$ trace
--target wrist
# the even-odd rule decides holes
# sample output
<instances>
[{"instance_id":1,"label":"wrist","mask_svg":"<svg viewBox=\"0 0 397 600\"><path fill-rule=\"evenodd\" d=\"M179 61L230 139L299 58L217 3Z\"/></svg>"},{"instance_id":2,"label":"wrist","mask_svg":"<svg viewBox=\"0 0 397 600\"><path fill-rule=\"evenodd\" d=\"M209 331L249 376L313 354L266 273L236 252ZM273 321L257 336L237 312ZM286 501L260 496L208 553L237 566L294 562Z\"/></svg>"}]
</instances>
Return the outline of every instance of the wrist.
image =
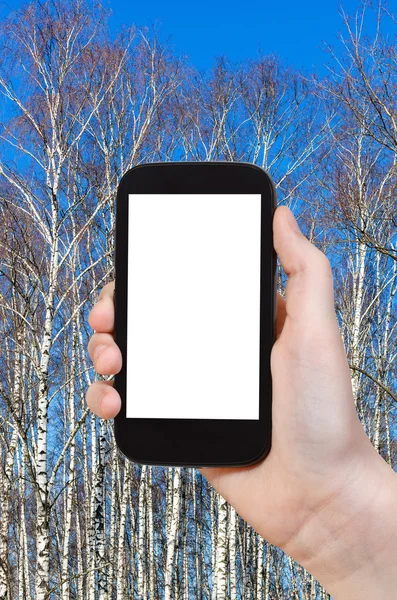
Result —
<instances>
[{"instance_id":1,"label":"wrist","mask_svg":"<svg viewBox=\"0 0 397 600\"><path fill-rule=\"evenodd\" d=\"M371 445L363 454L350 480L336 497L313 513L294 537L283 550L298 562L317 579L335 600L349 599L372 600L395 597L397 586L397 475L382 458Z\"/></svg>"}]
</instances>

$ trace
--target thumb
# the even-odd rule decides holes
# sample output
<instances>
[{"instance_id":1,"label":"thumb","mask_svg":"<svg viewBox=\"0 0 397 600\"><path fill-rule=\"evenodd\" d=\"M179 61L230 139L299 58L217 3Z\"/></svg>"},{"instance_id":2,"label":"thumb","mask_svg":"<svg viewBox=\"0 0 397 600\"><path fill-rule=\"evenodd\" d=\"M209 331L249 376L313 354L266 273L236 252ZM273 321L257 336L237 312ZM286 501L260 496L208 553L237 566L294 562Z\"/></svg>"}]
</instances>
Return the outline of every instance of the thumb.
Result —
<instances>
[{"instance_id":1,"label":"thumb","mask_svg":"<svg viewBox=\"0 0 397 600\"><path fill-rule=\"evenodd\" d=\"M308 326L312 323L323 323L328 320L336 321L334 306L334 297L332 271L328 258L302 234L292 213L285 205L277 208L274 214L273 225L274 247L279 257L282 266L288 278L286 289L286 314L290 321L297 325Z\"/></svg>"}]
</instances>

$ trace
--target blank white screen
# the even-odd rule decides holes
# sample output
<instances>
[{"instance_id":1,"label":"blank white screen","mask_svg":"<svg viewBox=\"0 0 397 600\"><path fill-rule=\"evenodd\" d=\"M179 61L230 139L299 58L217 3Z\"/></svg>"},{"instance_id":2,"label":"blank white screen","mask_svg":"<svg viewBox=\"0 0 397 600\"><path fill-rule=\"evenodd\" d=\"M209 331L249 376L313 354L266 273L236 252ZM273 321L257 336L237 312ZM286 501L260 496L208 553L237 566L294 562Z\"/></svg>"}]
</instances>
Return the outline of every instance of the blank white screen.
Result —
<instances>
[{"instance_id":1,"label":"blank white screen","mask_svg":"<svg viewBox=\"0 0 397 600\"><path fill-rule=\"evenodd\" d=\"M259 419L260 273L261 195L256 194L129 194L127 349L126 418Z\"/></svg>"}]
</instances>

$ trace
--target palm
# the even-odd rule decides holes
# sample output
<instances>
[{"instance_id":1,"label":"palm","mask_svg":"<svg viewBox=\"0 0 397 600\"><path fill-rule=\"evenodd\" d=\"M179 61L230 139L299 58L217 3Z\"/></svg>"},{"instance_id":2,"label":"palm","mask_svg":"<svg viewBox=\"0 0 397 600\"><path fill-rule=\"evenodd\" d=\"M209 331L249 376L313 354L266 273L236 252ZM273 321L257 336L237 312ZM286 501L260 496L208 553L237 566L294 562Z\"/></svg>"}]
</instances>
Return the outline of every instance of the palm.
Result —
<instances>
[{"instance_id":1,"label":"palm","mask_svg":"<svg viewBox=\"0 0 397 600\"><path fill-rule=\"evenodd\" d=\"M273 426L271 451L264 461L250 467L199 469L211 484L267 541L284 549L310 517L331 500L341 494L349 479L360 478L363 440L371 446L358 419L354 406L347 360L336 320L325 325L300 328L286 313L286 303L279 294L277 314L277 340L272 349L271 362L273 386L273 401L272 414Z\"/></svg>"}]
</instances>

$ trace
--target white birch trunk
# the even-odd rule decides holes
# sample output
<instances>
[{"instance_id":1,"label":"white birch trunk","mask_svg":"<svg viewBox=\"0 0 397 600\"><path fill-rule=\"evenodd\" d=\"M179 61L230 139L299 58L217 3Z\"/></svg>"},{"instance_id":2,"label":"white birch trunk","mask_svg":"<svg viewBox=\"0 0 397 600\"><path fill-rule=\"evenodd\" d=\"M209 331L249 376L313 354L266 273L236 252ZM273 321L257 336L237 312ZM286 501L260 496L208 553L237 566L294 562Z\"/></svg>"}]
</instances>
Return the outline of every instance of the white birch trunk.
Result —
<instances>
[{"instance_id":1,"label":"white birch trunk","mask_svg":"<svg viewBox=\"0 0 397 600\"><path fill-rule=\"evenodd\" d=\"M75 519L76 527L77 549L77 565L79 576L77 580L77 597L82 599L86 598L86 595L83 595L83 578L82 574L84 571L83 557L82 536L80 522L80 515L79 510L76 514L76 521ZM79 507L79 503L77 500L77 486L75 486L75 492L76 496L75 501L75 505Z\"/></svg>"},{"instance_id":2,"label":"white birch trunk","mask_svg":"<svg viewBox=\"0 0 397 600\"><path fill-rule=\"evenodd\" d=\"M36 593L37 600L46 600L48 595L49 559L49 513L47 479L47 436L48 414L48 405L47 370L50 340L48 327L49 317L47 317L46 324L45 343L42 356L41 366L42 374L40 384L37 418L38 426L37 451L36 461L37 469L37 487L38 485L36 508Z\"/></svg>"},{"instance_id":3,"label":"white birch trunk","mask_svg":"<svg viewBox=\"0 0 397 600\"><path fill-rule=\"evenodd\" d=\"M188 565L188 548L187 537L185 534L184 538L183 549L183 600L189 600L189 588ZM187 521L186 523L186 530L184 524L184 531L187 531Z\"/></svg>"},{"instance_id":4,"label":"white birch trunk","mask_svg":"<svg viewBox=\"0 0 397 600\"><path fill-rule=\"evenodd\" d=\"M150 600L156 600L155 597L156 573L155 568L154 541L153 514L153 500L152 496L153 476L153 467L149 465L147 475L147 486L146 490L147 496L147 512L146 516L147 518L148 540L148 556L149 578L149 583L148 585Z\"/></svg>"},{"instance_id":5,"label":"white birch trunk","mask_svg":"<svg viewBox=\"0 0 397 600\"><path fill-rule=\"evenodd\" d=\"M227 586L227 576L226 569L227 571L226 556L226 535L227 513L227 502L222 496L218 495L218 529L216 551L216 570L215 574L216 586L216 596L217 600L226 600Z\"/></svg>"},{"instance_id":6,"label":"white birch trunk","mask_svg":"<svg viewBox=\"0 0 397 600\"><path fill-rule=\"evenodd\" d=\"M295 575L294 564L293 559L289 556L288 555L288 560L291 576L292 591L292 595L291 599L294 600L299 600L299 595L297 590L296 573Z\"/></svg>"},{"instance_id":7,"label":"white birch trunk","mask_svg":"<svg viewBox=\"0 0 397 600\"><path fill-rule=\"evenodd\" d=\"M72 516L74 492L74 485L72 481L75 476L75 439L73 439L70 448L69 460L65 467L65 471L68 477L68 481L64 483L67 485L64 521L65 525L64 528L63 551L61 573L61 580L64 582L61 587L62 600L69 600L70 591L69 574L69 545L72 520ZM76 350L78 341L75 318L72 322L72 334L71 338L72 344L72 350L69 375L70 377L68 399L69 435L72 435L76 426L75 411L74 403L75 399L75 381L74 374L76 367Z\"/></svg>"},{"instance_id":8,"label":"white birch trunk","mask_svg":"<svg viewBox=\"0 0 397 600\"><path fill-rule=\"evenodd\" d=\"M375 429L373 437L373 444L378 454L380 450L380 439L381 417L381 410L382 398L381 389L378 385L376 388L375 410L375 414L374 421L375 421L374 428Z\"/></svg>"},{"instance_id":9,"label":"white birch trunk","mask_svg":"<svg viewBox=\"0 0 397 600\"><path fill-rule=\"evenodd\" d=\"M230 590L230 600L237 600L237 588L236 565L236 521L237 517L235 509L230 505L229 508L229 548Z\"/></svg>"},{"instance_id":10,"label":"white birch trunk","mask_svg":"<svg viewBox=\"0 0 397 600\"><path fill-rule=\"evenodd\" d=\"M58 208L56 198L58 184L54 183L53 187L52 218L52 236L51 257L49 269L49 288L46 300L46 308L41 349L38 404L37 409L37 427L36 482L36 594L37 600L47 600L49 588L49 519L50 513L48 493L47 460L48 397L48 373L50 352L52 343L52 333L54 310L54 302L58 271L58 233L56 229L56 224L58 220Z\"/></svg>"},{"instance_id":11,"label":"white birch trunk","mask_svg":"<svg viewBox=\"0 0 397 600\"><path fill-rule=\"evenodd\" d=\"M376 389L375 411L374 422L374 431L371 439L375 448L379 453L380 441L381 411L382 395L383 391L377 384ZM377 315L378 327L380 324L381 314L381 301L380 297L381 293L380 274L380 254L376 253L376 294L378 299L377 302ZM377 366L378 376L379 380L383 380L382 356L375 356L375 362ZM379 328L378 335L378 339L381 330ZM378 346L381 346L380 341Z\"/></svg>"},{"instance_id":12,"label":"white birch trunk","mask_svg":"<svg viewBox=\"0 0 397 600\"><path fill-rule=\"evenodd\" d=\"M14 428L9 448L3 451L2 461L5 465L4 474L3 476L3 469L0 469L1 473L0 486L1 518L0 529L1 533L0 538L0 600L10 600L8 583L10 575L8 561L9 554L8 549L8 544L9 514L11 481L15 455L18 438L16 430ZM6 448L5 444L2 445L4 450Z\"/></svg>"},{"instance_id":13,"label":"white birch trunk","mask_svg":"<svg viewBox=\"0 0 397 600\"><path fill-rule=\"evenodd\" d=\"M167 533L167 547L166 554L165 577L165 600L171 600L172 594L172 579L174 567L174 562L179 531L180 510L181 494L181 470L179 467L173 469L173 475L171 493L171 514L169 520L169 529Z\"/></svg>"},{"instance_id":14,"label":"white birch trunk","mask_svg":"<svg viewBox=\"0 0 397 600\"><path fill-rule=\"evenodd\" d=\"M386 403L385 410L385 417L386 439L386 443L387 461L390 467L393 468L392 460L391 455L390 440L390 436L389 415L389 403Z\"/></svg>"},{"instance_id":15,"label":"white birch trunk","mask_svg":"<svg viewBox=\"0 0 397 600\"><path fill-rule=\"evenodd\" d=\"M96 426L97 420L95 416L91 414L91 460L92 484L90 485L88 473L88 456L86 456L85 465L87 481L87 485L86 490L93 490L86 497L88 507L89 507L90 522L86 525L87 547L87 553L89 569L88 578L88 600L96 600L95 593L96 588L95 575L96 560L95 551L96 542L95 531L95 510L96 504L95 493L99 458L97 454L97 441Z\"/></svg>"},{"instance_id":16,"label":"white birch trunk","mask_svg":"<svg viewBox=\"0 0 397 600\"><path fill-rule=\"evenodd\" d=\"M258 534L258 549L257 553L256 576L256 597L255 595L256 600L262 600L263 594L264 570L264 539Z\"/></svg>"},{"instance_id":17,"label":"white birch trunk","mask_svg":"<svg viewBox=\"0 0 397 600\"><path fill-rule=\"evenodd\" d=\"M255 568L257 564L258 534L254 531L252 527L250 527L251 551L250 563L252 572L250 574L250 592L249 596L255 593L256 582L255 577Z\"/></svg>"},{"instance_id":18,"label":"white birch trunk","mask_svg":"<svg viewBox=\"0 0 397 600\"><path fill-rule=\"evenodd\" d=\"M117 571L116 600L124 600L127 592L126 587L126 571L125 573L126 559L125 554L126 550L125 545L126 525L128 505L128 501L130 493L131 481L131 463L127 460L124 464L124 478L120 508L120 518L119 533L117 553Z\"/></svg>"},{"instance_id":19,"label":"white birch trunk","mask_svg":"<svg viewBox=\"0 0 397 600\"><path fill-rule=\"evenodd\" d=\"M355 290L353 314L351 337L351 360L353 365L359 367L361 362L361 345L360 334L361 316L363 304L365 269L365 263L367 251L367 247L361 243L357 243L356 262L355 285ZM363 417L362 408L358 403L358 397L360 382L360 375L358 371L353 371L352 378L352 386L355 405L362 419Z\"/></svg>"},{"instance_id":20,"label":"white birch trunk","mask_svg":"<svg viewBox=\"0 0 397 600\"><path fill-rule=\"evenodd\" d=\"M250 564L252 551L251 548L252 539L251 541L251 529L249 525L245 523L244 533L245 543L245 555L244 562L245 566L244 579L244 598L249 600L250 596L250 583L249 579L250 573Z\"/></svg>"},{"instance_id":21,"label":"white birch trunk","mask_svg":"<svg viewBox=\"0 0 397 600\"><path fill-rule=\"evenodd\" d=\"M104 566L105 560L106 545L105 532L105 516L104 512L105 508L105 467L104 463L105 459L106 435L106 421L100 418L99 449L99 453L97 466L96 483L94 493L94 522L96 557L95 564L98 569L98 600L108 600L107 579L107 571Z\"/></svg>"},{"instance_id":22,"label":"white birch trunk","mask_svg":"<svg viewBox=\"0 0 397 600\"><path fill-rule=\"evenodd\" d=\"M95 600L95 548L94 525L94 503L92 499L92 491L97 460L96 423L96 419L93 414L89 414L81 427L81 447L83 471L83 490L84 496L82 520L83 525L82 538L82 545L85 549L85 564L81 553L81 560L85 571L89 571L82 582L85 580L87 590L85 600ZM82 352L79 359L85 370L86 385L89 386L91 382L88 372L88 367L86 357L86 353ZM82 328L79 313L77 313L79 344L79 349L83 349L85 343L82 334ZM91 428L91 468L89 467L88 434L88 428L89 424ZM86 406L85 394L81 395L81 407L82 413Z\"/></svg>"},{"instance_id":23,"label":"white birch trunk","mask_svg":"<svg viewBox=\"0 0 397 600\"><path fill-rule=\"evenodd\" d=\"M394 297L397 292L397 261L394 261L393 266L393 277L390 288L386 309L386 313L382 331L383 337L383 342L381 346L380 367L378 370L380 380L382 381L386 379L387 384L387 370L385 364L385 362L390 355L390 328L393 311L393 305ZM392 467L390 447L389 407L390 403L389 398L386 397L384 404L384 415L386 440L386 459L389 465Z\"/></svg>"},{"instance_id":24,"label":"white birch trunk","mask_svg":"<svg viewBox=\"0 0 397 600\"><path fill-rule=\"evenodd\" d=\"M146 541L145 537L146 535L146 479L147 467L146 465L142 465L140 482L138 507L139 515L138 554L138 600L146 600L145 595L146 571L145 567Z\"/></svg>"},{"instance_id":25,"label":"white birch trunk","mask_svg":"<svg viewBox=\"0 0 397 600\"><path fill-rule=\"evenodd\" d=\"M136 503L132 496L132 485L128 485L128 498L127 502L130 509L131 533L131 546L130 563L127 562L127 555L125 555L125 560L127 565L132 565L130 566L132 585L127 587L127 596L128 598L132 597L135 598L135 591L133 586L136 578L135 568L135 564L134 559L136 555L138 546L138 524L139 516L135 508ZM134 471L131 464L131 481ZM126 578L127 580L128 573Z\"/></svg>"},{"instance_id":26,"label":"white birch trunk","mask_svg":"<svg viewBox=\"0 0 397 600\"><path fill-rule=\"evenodd\" d=\"M27 600L31 598L31 593L29 569L29 561L27 539L25 509L26 480L25 467L25 461L27 461L26 451L24 447L22 447L22 460L20 460L18 452L16 454L18 465L18 472L20 476L19 486L20 500L20 508L18 528L19 548L19 559L18 582L18 597Z\"/></svg>"},{"instance_id":27,"label":"white birch trunk","mask_svg":"<svg viewBox=\"0 0 397 600\"><path fill-rule=\"evenodd\" d=\"M270 570L271 550L272 546L267 542L266 549L266 556L265 577L265 589L264 600L270 600Z\"/></svg>"},{"instance_id":28,"label":"white birch trunk","mask_svg":"<svg viewBox=\"0 0 397 600\"><path fill-rule=\"evenodd\" d=\"M217 596L216 562L217 535L216 516L215 512L216 504L216 494L215 490L211 486L210 490L211 500L210 510L211 526L211 564L212 592L211 596L212 600L216 600Z\"/></svg>"},{"instance_id":29,"label":"white birch trunk","mask_svg":"<svg viewBox=\"0 0 397 600\"><path fill-rule=\"evenodd\" d=\"M116 500L117 481L119 477L119 471L118 448L112 432L111 436L112 440L111 469L111 498L110 517L109 550L109 574L108 585L110 594L112 598L115 580L115 568L116 560L118 563L118 554L116 555L116 507L117 509ZM123 499L119 496L121 504L120 507L120 512L122 509ZM121 526L122 515L120 513L120 528ZM116 583L116 593L118 593L118 588Z\"/></svg>"},{"instance_id":30,"label":"white birch trunk","mask_svg":"<svg viewBox=\"0 0 397 600\"><path fill-rule=\"evenodd\" d=\"M282 597L282 589L280 585L280 567L281 566L277 565L277 573L276 571L274 563L274 556L273 558L273 571L275 584L276 592L276 596L277 598Z\"/></svg>"},{"instance_id":31,"label":"white birch trunk","mask_svg":"<svg viewBox=\"0 0 397 600\"><path fill-rule=\"evenodd\" d=\"M376 255L376 298L377 296L376 310L378 330L378 346L372 352L377 369L377 377L379 381L387 384L388 376L386 365L387 360L392 362L393 358L390 355L390 327L393 310L393 300L397 290L397 285L394 284L397 272L397 260L393 264L393 275L389 280L388 290L389 292L386 307L381 304L381 295L384 288L381 282L381 256L379 252ZM390 435L388 414L389 398L385 397L385 391L377 384L376 389L375 420L375 428L373 440L373 444L376 450L380 453L382 412L383 406L384 416L386 444L386 459L391 467L390 454Z\"/></svg>"},{"instance_id":32,"label":"white birch trunk","mask_svg":"<svg viewBox=\"0 0 397 600\"><path fill-rule=\"evenodd\" d=\"M241 522L243 526L241 531L240 522L236 528L237 532L237 553L240 557L240 571L241 593L241 598L244 599L245 571L245 558L244 537L244 533L246 524L243 520Z\"/></svg>"},{"instance_id":33,"label":"white birch trunk","mask_svg":"<svg viewBox=\"0 0 397 600\"><path fill-rule=\"evenodd\" d=\"M188 509L187 511L188 504L187 499L188 493L191 489L190 482L188 478L193 474L191 469L185 469L185 483L183 511L183 522L182 526L183 536L183 558L182 562L183 592L182 596L183 600L189 600L189 589L188 566Z\"/></svg>"},{"instance_id":34,"label":"white birch trunk","mask_svg":"<svg viewBox=\"0 0 397 600\"><path fill-rule=\"evenodd\" d=\"M2 444L2 463L6 467L0 469L0 508L1 512L0 531L0 600L9 600L10 596L9 583L10 576L9 567L9 554L8 549L10 494L11 484L18 439L18 432L15 427L12 431L11 439L8 448L6 444ZM16 351L14 357L13 365L14 367L14 377L12 385L12 399L16 406L19 406L21 399L21 384L23 375L19 349ZM16 341L20 349L23 342L23 334L20 326L16 333ZM9 354L7 345L7 358L11 362L11 354ZM24 469L18 473L23 477Z\"/></svg>"},{"instance_id":35,"label":"white birch trunk","mask_svg":"<svg viewBox=\"0 0 397 600\"><path fill-rule=\"evenodd\" d=\"M194 553L195 565L195 581L196 597L199 598L199 592L201 595L202 589L201 577L200 560L201 556L200 555L201 550L200 545L200 532L198 520L197 515L197 503L196 484L196 480L197 474L195 469L192 473L193 483L192 487L193 501L193 517L194 523L195 543L194 545L195 549Z\"/></svg>"},{"instance_id":36,"label":"white birch trunk","mask_svg":"<svg viewBox=\"0 0 397 600\"><path fill-rule=\"evenodd\" d=\"M32 598L31 593L33 586L32 584L29 565L30 565L29 561L28 542L26 525L26 521L25 502L21 502L21 528L23 535L24 560L23 563L24 579L24 583L26 587L25 595L26 600L30 600ZM25 468L29 461L27 449L25 445L22 445L22 458ZM22 473L25 474L26 469L22 469ZM25 493L23 493L22 498L25 499ZM23 485L25 486L25 481Z\"/></svg>"}]
</instances>

